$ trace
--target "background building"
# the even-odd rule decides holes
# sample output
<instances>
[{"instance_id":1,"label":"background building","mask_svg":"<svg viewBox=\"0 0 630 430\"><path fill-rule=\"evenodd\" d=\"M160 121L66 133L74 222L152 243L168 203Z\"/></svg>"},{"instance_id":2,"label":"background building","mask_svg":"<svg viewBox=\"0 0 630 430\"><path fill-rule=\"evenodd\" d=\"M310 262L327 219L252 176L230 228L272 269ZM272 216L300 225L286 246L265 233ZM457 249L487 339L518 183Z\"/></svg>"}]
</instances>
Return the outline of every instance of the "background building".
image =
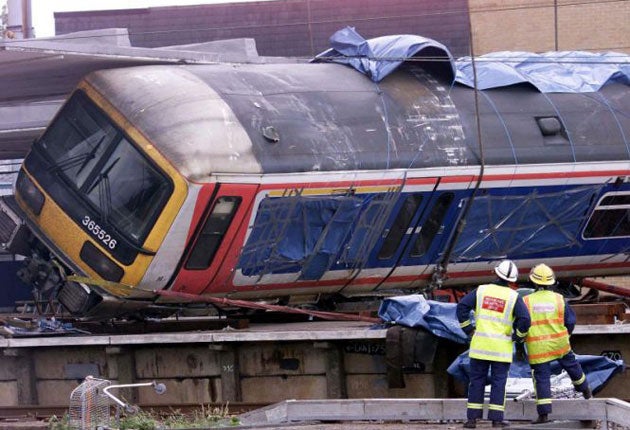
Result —
<instances>
[{"instance_id":1,"label":"background building","mask_svg":"<svg viewBox=\"0 0 630 430\"><path fill-rule=\"evenodd\" d=\"M188 44L221 39L254 38L259 54L265 56L298 56L311 57L329 47L328 38L336 31L346 26L353 26L365 38L391 34L417 34L434 39L446 45L456 57L470 54L470 23L472 27L475 55L504 50L518 50L538 52L553 50L577 50L630 52L630 1L625 0L335 0L278 0L252 3L230 3L207 5L104 11L55 13L56 34L64 34L77 31L117 27L128 28L133 46L152 47Z\"/></svg>"},{"instance_id":2,"label":"background building","mask_svg":"<svg viewBox=\"0 0 630 430\"><path fill-rule=\"evenodd\" d=\"M116 27L129 29L131 45L149 47L189 44L221 39L246 38L255 38L258 53L263 56L296 56L311 57L330 47L328 39L336 31L347 26L353 26L365 38L394 34L417 34L437 40L449 47L455 56L469 53L469 16L466 0L279 0L273 1L246 3L237 2L220 4L105 11L55 13L56 35L79 31Z\"/></svg>"},{"instance_id":3,"label":"background building","mask_svg":"<svg viewBox=\"0 0 630 430\"><path fill-rule=\"evenodd\" d=\"M470 0L470 17L476 54L507 50L517 50L539 52L558 50L614 51L630 53L630 1L625 0Z\"/></svg>"}]
</instances>

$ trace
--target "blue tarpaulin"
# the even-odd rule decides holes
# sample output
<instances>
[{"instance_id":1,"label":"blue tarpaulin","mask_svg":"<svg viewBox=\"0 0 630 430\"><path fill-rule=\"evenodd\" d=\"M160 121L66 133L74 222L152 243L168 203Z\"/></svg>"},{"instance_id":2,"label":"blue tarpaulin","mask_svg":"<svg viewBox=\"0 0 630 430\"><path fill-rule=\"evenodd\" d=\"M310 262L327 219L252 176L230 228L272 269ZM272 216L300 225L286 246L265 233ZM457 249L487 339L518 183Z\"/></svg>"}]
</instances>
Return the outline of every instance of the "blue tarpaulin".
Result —
<instances>
[{"instance_id":1,"label":"blue tarpaulin","mask_svg":"<svg viewBox=\"0 0 630 430\"><path fill-rule=\"evenodd\" d=\"M599 186L586 186L580 188L541 193L536 188L528 195L505 196L484 195L475 198L466 219L466 225L453 250L453 259L459 261L468 261L480 259L500 259L507 255L516 255L525 256L579 246L576 239L588 216L586 209L591 205L594 197L601 191Z\"/></svg>"},{"instance_id":2,"label":"blue tarpaulin","mask_svg":"<svg viewBox=\"0 0 630 430\"><path fill-rule=\"evenodd\" d=\"M255 225L241 256L239 267L248 275L266 273L273 270L302 271L301 279L318 279L328 269L348 238L358 214L364 203L362 199L351 196L305 197L296 196L280 199L266 199L261 203ZM264 269L265 265L271 265L274 269ZM270 241L275 246L269 246Z\"/></svg>"},{"instance_id":3,"label":"blue tarpaulin","mask_svg":"<svg viewBox=\"0 0 630 430\"><path fill-rule=\"evenodd\" d=\"M458 343L467 343L467 337L460 327L456 315L456 304L439 302L425 299L423 295L408 295L385 299L381 304L378 313L379 317L384 321L398 324L409 327L422 327L439 337L443 337Z\"/></svg>"},{"instance_id":4,"label":"blue tarpaulin","mask_svg":"<svg viewBox=\"0 0 630 430\"><path fill-rule=\"evenodd\" d=\"M602 389L604 384L611 378L624 370L624 364L622 360L612 360L604 356L586 355L576 355L576 359L580 364L586 376L590 388L595 393ZM447 372L459 380L467 384L469 380L470 360L467 351L458 356L448 368ZM510 368L509 377L514 378L531 378L531 369L527 362L514 360ZM562 369L556 360L551 363L551 369L552 375L557 375L561 373Z\"/></svg>"},{"instance_id":5,"label":"blue tarpaulin","mask_svg":"<svg viewBox=\"0 0 630 430\"><path fill-rule=\"evenodd\" d=\"M460 327L456 315L456 304L428 300L421 295L409 295L389 298L382 301L378 314L383 321L410 327L421 327L438 336L460 343L467 343L467 337ZM587 377L589 385L594 392L602 388L603 384L616 374L624 370L624 364L622 360L612 360L604 356L582 355L575 355ZM467 351L459 355L447 370L449 374L468 384L468 378L470 362ZM509 376L513 378L531 378L531 370L528 364L515 359L510 368ZM552 374L557 375L563 370L557 362L552 362Z\"/></svg>"},{"instance_id":6,"label":"blue tarpaulin","mask_svg":"<svg viewBox=\"0 0 630 430\"><path fill-rule=\"evenodd\" d=\"M442 44L431 39L416 35L398 35L384 36L366 40L350 26L336 32L330 39L332 48L317 55L314 61L325 60L349 65L368 76L375 82L379 82L392 72L408 59L413 57L428 56L436 61L448 60L450 64L451 79L455 76L455 70L453 66L453 58L448 49Z\"/></svg>"},{"instance_id":7,"label":"blue tarpaulin","mask_svg":"<svg viewBox=\"0 0 630 430\"><path fill-rule=\"evenodd\" d=\"M364 267L372 249L380 238L386 222L397 201L398 194L394 191L383 193L370 193L343 195L300 195L264 198L260 204L255 221L240 257L238 267L247 276L262 276L273 273L300 273L300 279L319 279L326 271L341 268L348 270Z\"/></svg>"},{"instance_id":8,"label":"blue tarpaulin","mask_svg":"<svg viewBox=\"0 0 630 430\"><path fill-rule=\"evenodd\" d=\"M540 53L503 51L475 57L476 83L476 87L481 90L523 83L530 83L543 93L560 92L570 92L577 93L597 91L610 80L617 80L630 85L630 55L616 52L596 53L581 51L567 51ZM452 72L452 76L443 76L452 81L471 87L475 86L472 58L466 57L454 61L451 54L445 46L431 39L415 35L399 35L385 36L366 40L351 27L347 27L333 34L330 39L332 48L318 55L313 61L330 61L349 65L369 77L375 82L379 82L405 62L412 58L425 57L425 60L439 64L448 59L451 67L441 69Z\"/></svg>"},{"instance_id":9,"label":"blue tarpaulin","mask_svg":"<svg viewBox=\"0 0 630 430\"><path fill-rule=\"evenodd\" d=\"M610 80L619 80L630 85L630 55L612 52L602 53L595 53L583 51L570 51L548 52L539 54L528 52L509 52L505 51L487 54L475 58L475 65L477 77L477 88L481 90L528 82L544 93L561 92L580 93L597 91ZM456 81L470 87L474 87L474 76L471 57L465 57L457 60L455 64L457 69Z\"/></svg>"}]
</instances>

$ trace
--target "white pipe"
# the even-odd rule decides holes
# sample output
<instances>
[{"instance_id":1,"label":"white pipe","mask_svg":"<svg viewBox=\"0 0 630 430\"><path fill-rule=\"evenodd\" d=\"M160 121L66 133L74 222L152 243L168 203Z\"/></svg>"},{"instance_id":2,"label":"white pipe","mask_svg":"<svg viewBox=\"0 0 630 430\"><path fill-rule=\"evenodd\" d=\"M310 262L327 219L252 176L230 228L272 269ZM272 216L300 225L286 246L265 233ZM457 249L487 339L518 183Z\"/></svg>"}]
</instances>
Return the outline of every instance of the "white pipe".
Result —
<instances>
[{"instance_id":1,"label":"white pipe","mask_svg":"<svg viewBox=\"0 0 630 430\"><path fill-rule=\"evenodd\" d=\"M34 38L34 33L32 25L32 11L31 0L22 0L22 26L24 38Z\"/></svg>"},{"instance_id":2,"label":"white pipe","mask_svg":"<svg viewBox=\"0 0 630 430\"><path fill-rule=\"evenodd\" d=\"M103 391L106 395L120 406L124 408L128 412L137 412L129 403L124 402L109 392L110 389L119 388L145 387L149 386L153 386L157 394L163 394L166 390L164 384L159 384L154 381L152 382L142 383L128 384L110 385L106 387Z\"/></svg>"}]
</instances>

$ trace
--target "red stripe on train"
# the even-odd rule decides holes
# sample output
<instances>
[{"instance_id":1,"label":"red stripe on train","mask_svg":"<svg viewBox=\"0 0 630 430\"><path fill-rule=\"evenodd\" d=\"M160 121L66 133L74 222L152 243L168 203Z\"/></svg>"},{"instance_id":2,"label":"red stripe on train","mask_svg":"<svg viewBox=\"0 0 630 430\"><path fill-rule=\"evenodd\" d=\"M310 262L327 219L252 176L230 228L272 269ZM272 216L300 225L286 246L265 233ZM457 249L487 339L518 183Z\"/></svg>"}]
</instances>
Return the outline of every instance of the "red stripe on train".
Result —
<instances>
[{"instance_id":1,"label":"red stripe on train","mask_svg":"<svg viewBox=\"0 0 630 430\"><path fill-rule=\"evenodd\" d=\"M258 290L283 289L310 287L320 287L340 285L343 279L338 280L316 281L309 282L301 281L289 284L269 284L252 286L246 285L240 285L237 287L243 291L248 288L254 288ZM617 263L594 264L553 266L555 273L576 270L586 270L610 268L630 268L630 262L621 262ZM455 272L448 273L448 278L470 278L491 277L492 273L488 270L476 270L478 271ZM426 274L387 277L386 282L410 282L420 280L427 280L431 278L431 273ZM355 278L352 285L358 285L380 283L383 279L380 277L367 277L363 278ZM529 267L519 268L524 272L529 271Z\"/></svg>"}]
</instances>

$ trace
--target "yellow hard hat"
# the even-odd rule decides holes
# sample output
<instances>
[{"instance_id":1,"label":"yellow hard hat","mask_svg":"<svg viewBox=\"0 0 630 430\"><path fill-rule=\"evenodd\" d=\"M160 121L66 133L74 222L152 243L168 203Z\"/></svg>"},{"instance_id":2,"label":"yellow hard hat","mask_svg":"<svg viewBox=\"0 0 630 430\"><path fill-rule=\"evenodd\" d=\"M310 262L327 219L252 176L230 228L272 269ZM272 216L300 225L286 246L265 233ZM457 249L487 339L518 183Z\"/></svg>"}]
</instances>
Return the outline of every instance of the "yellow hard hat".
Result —
<instances>
[{"instance_id":1,"label":"yellow hard hat","mask_svg":"<svg viewBox=\"0 0 630 430\"><path fill-rule=\"evenodd\" d=\"M556 281L554 272L550 267L545 264L539 264L532 268L529 275L529 279L535 284L539 285L548 286L554 285Z\"/></svg>"}]
</instances>

